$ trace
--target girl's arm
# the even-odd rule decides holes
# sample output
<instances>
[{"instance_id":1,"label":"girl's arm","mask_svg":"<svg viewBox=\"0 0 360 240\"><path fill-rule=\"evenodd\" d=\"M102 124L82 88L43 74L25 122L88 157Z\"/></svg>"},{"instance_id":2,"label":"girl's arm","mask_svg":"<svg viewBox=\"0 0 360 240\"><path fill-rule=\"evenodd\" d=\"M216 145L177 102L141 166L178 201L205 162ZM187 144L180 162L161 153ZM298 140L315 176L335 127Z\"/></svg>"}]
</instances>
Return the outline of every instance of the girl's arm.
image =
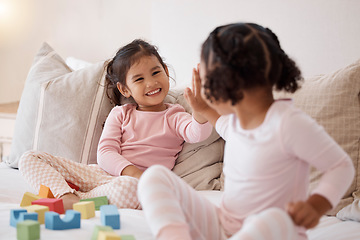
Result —
<instances>
[{"instance_id":1,"label":"girl's arm","mask_svg":"<svg viewBox=\"0 0 360 240\"><path fill-rule=\"evenodd\" d=\"M309 228L316 226L321 216L336 206L352 182L354 175L354 168L351 159L341 147L328 135L324 129L320 126L312 118L299 111L287 117L282 126L282 132L284 149L291 155L303 160L316 168L323 173L318 185L313 191L309 198L305 201L292 202L288 204L287 209L295 224Z\"/></svg>"},{"instance_id":2,"label":"girl's arm","mask_svg":"<svg viewBox=\"0 0 360 240\"><path fill-rule=\"evenodd\" d=\"M185 98L191 107L193 111L193 116L196 121L200 123L204 123L208 121L209 121L211 125L215 126L216 122L220 116L220 115L205 102L201 95L201 80L199 74L199 70L194 68L193 70L192 81L192 90L189 88L186 89L184 94Z\"/></svg>"}]
</instances>

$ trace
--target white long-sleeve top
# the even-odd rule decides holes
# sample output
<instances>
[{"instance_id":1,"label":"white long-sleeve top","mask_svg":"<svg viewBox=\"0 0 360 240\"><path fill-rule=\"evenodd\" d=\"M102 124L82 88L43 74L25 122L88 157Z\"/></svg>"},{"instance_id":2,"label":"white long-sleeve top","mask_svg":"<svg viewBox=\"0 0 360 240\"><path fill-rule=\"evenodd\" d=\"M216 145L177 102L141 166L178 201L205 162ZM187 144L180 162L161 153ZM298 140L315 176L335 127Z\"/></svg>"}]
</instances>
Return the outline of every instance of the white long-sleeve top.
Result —
<instances>
[{"instance_id":1,"label":"white long-sleeve top","mask_svg":"<svg viewBox=\"0 0 360 240\"><path fill-rule=\"evenodd\" d=\"M235 232L239 230L244 219L250 215L271 207L278 207L284 209L289 202L304 200L308 198L309 173L310 165L324 173L319 184L313 192L325 197L335 207L352 182L354 175L354 169L351 159L346 153L325 131L317 122L300 110L294 107L291 100L278 100L271 105L262 124L257 128L250 130L243 129L235 115L221 116L216 123L216 130L226 141L224 156L224 173L225 177L223 198L221 204L221 220L226 221L225 228L230 232ZM304 235L305 229L298 229Z\"/></svg>"}]
</instances>

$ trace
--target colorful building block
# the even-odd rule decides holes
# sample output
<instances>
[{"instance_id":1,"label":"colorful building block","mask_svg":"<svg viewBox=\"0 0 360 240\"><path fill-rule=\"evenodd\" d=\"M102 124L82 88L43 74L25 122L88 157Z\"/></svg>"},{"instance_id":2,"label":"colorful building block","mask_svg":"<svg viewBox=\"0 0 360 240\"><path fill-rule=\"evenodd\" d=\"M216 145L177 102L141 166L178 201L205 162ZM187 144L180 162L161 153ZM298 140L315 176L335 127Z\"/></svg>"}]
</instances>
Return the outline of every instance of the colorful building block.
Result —
<instances>
[{"instance_id":1,"label":"colorful building block","mask_svg":"<svg viewBox=\"0 0 360 240\"><path fill-rule=\"evenodd\" d=\"M23 196L22 200L20 204L21 208L22 207L30 206L33 200L34 201L42 198L32 193L28 192L26 192Z\"/></svg>"},{"instance_id":2,"label":"colorful building block","mask_svg":"<svg viewBox=\"0 0 360 240\"><path fill-rule=\"evenodd\" d=\"M36 240L40 239L40 225L38 221L30 220L24 220L26 221L18 222L16 226L17 230L17 239L20 240Z\"/></svg>"},{"instance_id":3,"label":"colorful building block","mask_svg":"<svg viewBox=\"0 0 360 240\"><path fill-rule=\"evenodd\" d=\"M24 207L29 213L34 212L36 212L38 215L38 221L40 224L44 224L45 222L45 212L49 211L49 207L41 205L33 205Z\"/></svg>"},{"instance_id":4,"label":"colorful building block","mask_svg":"<svg viewBox=\"0 0 360 240\"><path fill-rule=\"evenodd\" d=\"M61 214L65 213L64 207L62 199L50 198L41 198L43 199L39 199L32 202L32 205L40 205L47 206L49 207L49 211L57 212L57 213Z\"/></svg>"},{"instance_id":5,"label":"colorful building block","mask_svg":"<svg viewBox=\"0 0 360 240\"><path fill-rule=\"evenodd\" d=\"M55 198L49 187L48 187L44 185L40 185L40 188L38 196L42 198Z\"/></svg>"},{"instance_id":6,"label":"colorful building block","mask_svg":"<svg viewBox=\"0 0 360 240\"><path fill-rule=\"evenodd\" d=\"M79 211L81 214L81 219L87 219L95 217L95 203L92 201L83 201L85 202L80 202L73 204L73 210Z\"/></svg>"},{"instance_id":7,"label":"colorful building block","mask_svg":"<svg viewBox=\"0 0 360 240\"><path fill-rule=\"evenodd\" d=\"M122 240L136 240L134 236L132 235L120 235L121 239Z\"/></svg>"},{"instance_id":8,"label":"colorful building block","mask_svg":"<svg viewBox=\"0 0 360 240\"><path fill-rule=\"evenodd\" d=\"M81 224L81 216L80 212L72 210L67 210L64 217L60 219L60 214L55 212L51 212L51 211L45 213L45 228L53 230L60 230L73 229L80 228Z\"/></svg>"},{"instance_id":9,"label":"colorful building block","mask_svg":"<svg viewBox=\"0 0 360 240\"><path fill-rule=\"evenodd\" d=\"M32 220L37 221L38 219L38 214L36 213L28 213L26 209L12 209L10 212L10 225L14 227L16 227L16 224L19 222L26 220Z\"/></svg>"},{"instance_id":10,"label":"colorful building block","mask_svg":"<svg viewBox=\"0 0 360 240\"><path fill-rule=\"evenodd\" d=\"M100 207L101 217L101 221L102 225L109 226L110 226L114 229L120 229L120 216L117 207L114 205L103 205Z\"/></svg>"},{"instance_id":11,"label":"colorful building block","mask_svg":"<svg viewBox=\"0 0 360 240\"><path fill-rule=\"evenodd\" d=\"M86 201L94 201L95 205L95 210L100 210L100 206L104 205L108 205L108 198L106 196L103 196L99 197L85 199L82 199L80 200L81 202Z\"/></svg>"},{"instance_id":12,"label":"colorful building block","mask_svg":"<svg viewBox=\"0 0 360 240\"><path fill-rule=\"evenodd\" d=\"M108 226L100 226L98 225L94 227L93 233L91 239L92 240L98 240L98 235L100 231L111 232L113 231L112 227Z\"/></svg>"},{"instance_id":13,"label":"colorful building block","mask_svg":"<svg viewBox=\"0 0 360 240\"><path fill-rule=\"evenodd\" d=\"M114 232L104 231L99 231L98 238L98 240L122 240L122 239L118 234Z\"/></svg>"}]
</instances>

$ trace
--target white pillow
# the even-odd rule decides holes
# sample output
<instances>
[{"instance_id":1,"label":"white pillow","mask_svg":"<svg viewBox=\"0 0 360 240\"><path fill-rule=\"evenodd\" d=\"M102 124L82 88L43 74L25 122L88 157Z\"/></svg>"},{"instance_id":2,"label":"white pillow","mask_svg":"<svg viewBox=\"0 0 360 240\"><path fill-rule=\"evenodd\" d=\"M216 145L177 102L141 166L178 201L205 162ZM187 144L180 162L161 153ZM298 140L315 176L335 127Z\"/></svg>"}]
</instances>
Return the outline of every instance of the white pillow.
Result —
<instances>
[{"instance_id":1,"label":"white pillow","mask_svg":"<svg viewBox=\"0 0 360 240\"><path fill-rule=\"evenodd\" d=\"M112 106L106 95L104 85L104 61L94 64L76 71L72 71L65 62L47 43L43 43L35 58L26 80L16 119L13 139L10 156L5 160L8 166L17 168L19 159L26 150L37 150L44 151L56 156L61 156L84 164L96 163L96 151L103 124Z\"/></svg>"}]
</instances>

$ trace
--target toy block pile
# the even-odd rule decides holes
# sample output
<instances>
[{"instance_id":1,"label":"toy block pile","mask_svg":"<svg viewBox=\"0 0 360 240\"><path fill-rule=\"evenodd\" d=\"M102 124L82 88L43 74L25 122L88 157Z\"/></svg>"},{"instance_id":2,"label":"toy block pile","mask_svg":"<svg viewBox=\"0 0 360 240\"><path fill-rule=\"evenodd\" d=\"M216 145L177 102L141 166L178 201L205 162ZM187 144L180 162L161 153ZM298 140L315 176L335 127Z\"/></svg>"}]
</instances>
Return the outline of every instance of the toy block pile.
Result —
<instances>
[{"instance_id":1,"label":"toy block pile","mask_svg":"<svg viewBox=\"0 0 360 240\"><path fill-rule=\"evenodd\" d=\"M63 230L81 228L81 219L89 219L95 217L95 210L100 210L101 226L95 226L91 240L110 240L114 239L129 240L135 240L134 235L119 235L114 232L114 229L120 229L120 216L117 207L114 205L109 205L107 197L105 196L80 200L80 202L73 204L73 210L64 211L64 207L62 199L55 198L51 191L47 186L41 185L38 195L28 192L25 193L20 204L21 209L12 209L10 213L10 225L17 228L17 239L22 240L33 240L40 239L40 225L44 224L46 229L55 230ZM60 214L65 214L65 216L61 218Z\"/></svg>"}]
</instances>

